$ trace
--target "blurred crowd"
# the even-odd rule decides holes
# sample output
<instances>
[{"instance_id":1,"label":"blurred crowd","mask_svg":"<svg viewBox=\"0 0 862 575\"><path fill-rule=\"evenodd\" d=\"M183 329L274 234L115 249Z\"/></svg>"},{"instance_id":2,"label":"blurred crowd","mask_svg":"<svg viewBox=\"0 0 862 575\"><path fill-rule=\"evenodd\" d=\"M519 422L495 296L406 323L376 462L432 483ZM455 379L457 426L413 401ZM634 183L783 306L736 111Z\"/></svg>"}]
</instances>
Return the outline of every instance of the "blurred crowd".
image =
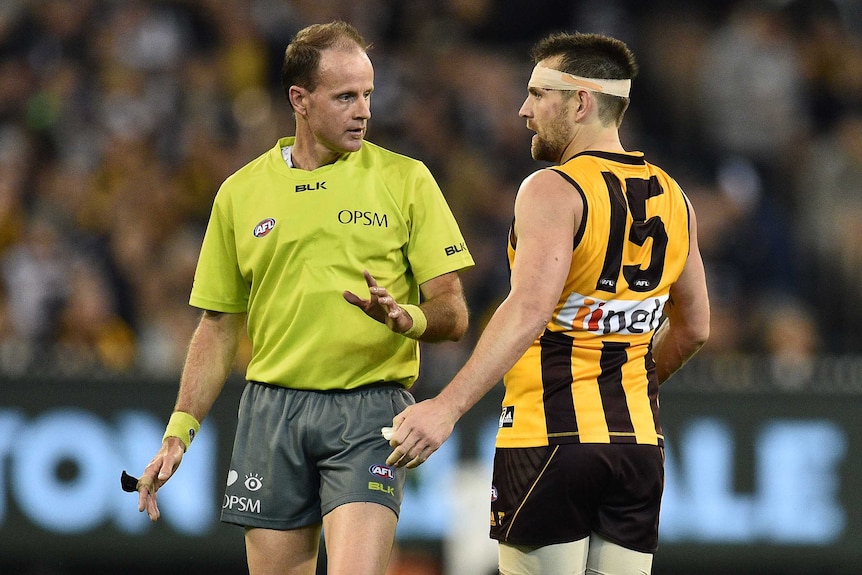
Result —
<instances>
[{"instance_id":1,"label":"blurred crowd","mask_svg":"<svg viewBox=\"0 0 862 575\"><path fill-rule=\"evenodd\" d=\"M280 66L286 42L304 25L340 18L353 23L373 45L370 54L376 71L369 140L424 161L437 178L461 225L478 266L462 275L473 319L470 337L460 343L426 347L425 379L443 381L458 365L509 286L505 244L518 184L539 165L529 155L530 134L518 114L531 68L528 51L534 41L554 30L604 32L623 38L634 50L641 66L621 135L628 150L640 150L678 179L695 205L713 305L713 334L704 354L771 354L793 363L816 354L848 354L862 349L862 155L862 7L859 0L707 1L441 0L1 0L0 5L0 373L14 375L42 370L58 374L135 374L175 378L199 313L187 303L198 251L215 191L227 176L292 132L293 122L280 85Z\"/></svg>"}]
</instances>

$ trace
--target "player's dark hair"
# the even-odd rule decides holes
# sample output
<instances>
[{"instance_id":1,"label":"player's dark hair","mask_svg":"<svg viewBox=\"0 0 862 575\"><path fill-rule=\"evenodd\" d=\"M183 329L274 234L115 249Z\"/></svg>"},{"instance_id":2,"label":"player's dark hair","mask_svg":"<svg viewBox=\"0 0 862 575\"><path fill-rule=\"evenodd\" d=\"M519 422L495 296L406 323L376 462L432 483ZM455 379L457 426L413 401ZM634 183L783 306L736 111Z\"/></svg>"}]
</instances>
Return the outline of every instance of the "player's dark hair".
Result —
<instances>
[{"instance_id":1,"label":"player's dark hair","mask_svg":"<svg viewBox=\"0 0 862 575\"><path fill-rule=\"evenodd\" d=\"M531 53L534 64L552 57L560 57L558 69L563 72L587 78L604 79L634 79L638 72L638 66L633 53L623 41L605 35L589 33L554 33L539 41L533 48ZM599 118L606 123L614 122L618 127L629 104L630 99L596 92L596 98L599 103Z\"/></svg>"},{"instance_id":2,"label":"player's dark hair","mask_svg":"<svg viewBox=\"0 0 862 575\"><path fill-rule=\"evenodd\" d=\"M311 25L299 31L290 42L285 51L281 76L283 90L288 99L290 87L294 85L300 86L314 92L318 78L318 70L322 51L332 48L349 50L358 48L366 52L370 47L358 31L352 25L340 20L328 23Z\"/></svg>"}]
</instances>

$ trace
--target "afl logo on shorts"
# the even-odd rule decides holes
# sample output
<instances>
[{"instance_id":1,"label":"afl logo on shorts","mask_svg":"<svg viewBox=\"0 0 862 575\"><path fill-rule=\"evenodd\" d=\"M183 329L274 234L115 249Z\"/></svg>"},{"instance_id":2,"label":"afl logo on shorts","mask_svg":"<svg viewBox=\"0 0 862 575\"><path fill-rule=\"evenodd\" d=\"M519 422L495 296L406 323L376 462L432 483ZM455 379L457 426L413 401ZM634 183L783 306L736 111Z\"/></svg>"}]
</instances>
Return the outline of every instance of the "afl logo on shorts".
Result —
<instances>
[{"instance_id":1,"label":"afl logo on shorts","mask_svg":"<svg viewBox=\"0 0 862 575\"><path fill-rule=\"evenodd\" d=\"M369 471L371 474L381 478L388 479L394 479L394 472L390 467L383 465L376 464L369 467Z\"/></svg>"},{"instance_id":2,"label":"afl logo on shorts","mask_svg":"<svg viewBox=\"0 0 862 575\"><path fill-rule=\"evenodd\" d=\"M276 224L276 220L273 218L268 218L263 220L255 226L253 233L256 238L261 238L269 234L274 228Z\"/></svg>"},{"instance_id":3,"label":"afl logo on shorts","mask_svg":"<svg viewBox=\"0 0 862 575\"><path fill-rule=\"evenodd\" d=\"M497 486L492 485L491 488L491 501L494 502L498 499L498 491L496 487Z\"/></svg>"}]
</instances>

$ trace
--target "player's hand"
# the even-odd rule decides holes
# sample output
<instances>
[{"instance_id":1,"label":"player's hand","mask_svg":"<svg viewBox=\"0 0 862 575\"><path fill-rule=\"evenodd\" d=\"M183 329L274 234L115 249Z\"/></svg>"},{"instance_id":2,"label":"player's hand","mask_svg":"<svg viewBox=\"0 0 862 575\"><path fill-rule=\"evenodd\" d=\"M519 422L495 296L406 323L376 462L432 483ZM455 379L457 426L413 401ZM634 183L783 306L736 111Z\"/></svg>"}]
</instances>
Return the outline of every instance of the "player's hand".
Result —
<instances>
[{"instance_id":1,"label":"player's hand","mask_svg":"<svg viewBox=\"0 0 862 575\"><path fill-rule=\"evenodd\" d=\"M386 463L398 467L415 468L425 462L445 441L452 433L458 417L438 399L434 398L409 406L393 419L392 435L389 443L393 450Z\"/></svg>"},{"instance_id":2,"label":"player's hand","mask_svg":"<svg viewBox=\"0 0 862 575\"><path fill-rule=\"evenodd\" d=\"M343 296L346 301L360 308L366 315L379 322L384 324L396 333L402 333L410 329L413 325L413 319L407 312L403 310L385 288L378 285L374 277L366 269L363 273L369 290L369 299L364 299L349 291L344 291Z\"/></svg>"},{"instance_id":3,"label":"player's hand","mask_svg":"<svg viewBox=\"0 0 862 575\"><path fill-rule=\"evenodd\" d=\"M169 480L181 463L184 453L184 446L178 437L168 437L164 441L159 451L147 466L137 483L136 488L139 494L138 510L143 513L145 510L151 521L158 521L160 514L157 502L157 490Z\"/></svg>"}]
</instances>

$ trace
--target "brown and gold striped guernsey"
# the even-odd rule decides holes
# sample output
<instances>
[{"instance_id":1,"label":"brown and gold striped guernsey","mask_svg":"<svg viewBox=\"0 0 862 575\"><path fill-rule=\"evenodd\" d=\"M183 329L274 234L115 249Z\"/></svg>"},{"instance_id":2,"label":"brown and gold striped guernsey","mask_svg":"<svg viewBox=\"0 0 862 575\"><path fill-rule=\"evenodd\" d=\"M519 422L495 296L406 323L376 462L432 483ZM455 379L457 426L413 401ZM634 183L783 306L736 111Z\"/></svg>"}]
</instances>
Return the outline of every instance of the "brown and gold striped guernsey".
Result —
<instances>
[{"instance_id":1,"label":"brown and gold striped guernsey","mask_svg":"<svg viewBox=\"0 0 862 575\"><path fill-rule=\"evenodd\" d=\"M496 447L529 447L565 443L630 443L662 445L663 439L659 418L658 389L650 341L660 322L671 284L677 280L687 260L689 244L689 212L681 187L662 170L646 162L642 154L587 151L554 168L583 197L584 209L582 222L574 237L571 267L551 323L504 378L505 390ZM515 235L510 233L509 260L511 266L517 249Z\"/></svg>"}]
</instances>

